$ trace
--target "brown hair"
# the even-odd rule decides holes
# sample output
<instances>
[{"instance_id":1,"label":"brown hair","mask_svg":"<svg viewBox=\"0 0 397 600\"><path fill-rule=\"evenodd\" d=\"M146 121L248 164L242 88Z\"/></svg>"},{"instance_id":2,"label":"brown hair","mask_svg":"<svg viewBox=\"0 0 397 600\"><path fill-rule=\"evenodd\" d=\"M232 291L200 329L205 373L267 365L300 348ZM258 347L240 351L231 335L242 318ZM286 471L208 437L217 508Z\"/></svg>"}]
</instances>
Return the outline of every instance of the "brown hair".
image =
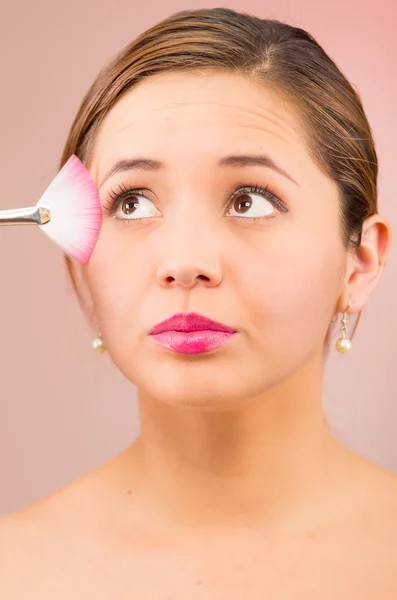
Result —
<instances>
[{"instance_id":1,"label":"brown hair","mask_svg":"<svg viewBox=\"0 0 397 600\"><path fill-rule=\"evenodd\" d=\"M318 168L336 182L340 196L340 209L339 232L346 251L355 251L361 244L362 225L365 219L377 212L377 184L378 162L371 130L359 94L313 37L304 30L276 20L264 19L227 8L182 10L150 28L125 47L104 66L85 95L70 130L58 168L61 168L73 153L89 166L98 130L103 119L122 95L136 84L149 76L165 72L184 71L204 72L211 70L222 72L243 74L272 89L293 112L303 126L307 150ZM66 265L74 289L79 297L77 281L72 262L65 256ZM326 352L330 342L331 326L325 341ZM356 329L361 313L359 313L353 335Z\"/></svg>"}]
</instances>

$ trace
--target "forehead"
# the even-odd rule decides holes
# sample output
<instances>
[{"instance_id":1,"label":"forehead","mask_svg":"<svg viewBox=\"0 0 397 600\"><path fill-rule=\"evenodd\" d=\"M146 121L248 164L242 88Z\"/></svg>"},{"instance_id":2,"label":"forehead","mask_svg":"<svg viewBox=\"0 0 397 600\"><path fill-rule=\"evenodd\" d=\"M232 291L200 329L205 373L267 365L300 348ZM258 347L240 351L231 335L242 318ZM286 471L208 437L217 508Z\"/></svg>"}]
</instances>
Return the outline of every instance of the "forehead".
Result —
<instances>
[{"instance_id":1,"label":"forehead","mask_svg":"<svg viewBox=\"0 0 397 600\"><path fill-rule=\"evenodd\" d=\"M98 177L118 159L127 157L139 149L139 154L146 153L163 160L190 161L209 161L225 149L239 151L254 151L265 150L280 162L289 160L291 164L296 162L309 160L303 141L302 131L296 116L279 95L265 86L238 74L213 73L209 74L173 73L163 73L146 79L126 92L105 117L98 132L92 159L93 172Z\"/></svg>"}]
</instances>

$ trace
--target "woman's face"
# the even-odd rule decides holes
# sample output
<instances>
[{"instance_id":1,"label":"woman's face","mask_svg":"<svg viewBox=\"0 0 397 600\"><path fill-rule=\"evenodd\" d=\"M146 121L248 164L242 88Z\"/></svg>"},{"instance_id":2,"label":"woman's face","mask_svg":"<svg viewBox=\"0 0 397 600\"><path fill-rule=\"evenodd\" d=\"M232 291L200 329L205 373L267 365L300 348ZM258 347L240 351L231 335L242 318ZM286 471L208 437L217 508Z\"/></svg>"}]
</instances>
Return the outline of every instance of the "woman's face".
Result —
<instances>
[{"instance_id":1,"label":"woman's face","mask_svg":"<svg viewBox=\"0 0 397 600\"><path fill-rule=\"evenodd\" d=\"M285 390L297 371L310 372L309 364L321 364L323 342L342 287L347 257L338 232L338 187L314 165L303 143L298 123L273 93L241 76L216 73L205 75L165 74L147 79L120 98L101 125L89 169L98 187L103 210L103 225L94 253L84 270L99 329L115 364L143 393L168 404L214 408L236 406L281 384ZM237 332L217 349L201 354L180 354L159 345L148 333L155 324L179 312L196 312L235 328ZM105 177L117 162L138 157L162 162L162 168L130 168ZM268 157L269 165L239 161L221 161L230 155ZM113 198L129 189L139 190L124 196L111 213ZM240 189L256 185L267 192ZM270 167L271 160L282 172Z\"/></svg>"}]
</instances>

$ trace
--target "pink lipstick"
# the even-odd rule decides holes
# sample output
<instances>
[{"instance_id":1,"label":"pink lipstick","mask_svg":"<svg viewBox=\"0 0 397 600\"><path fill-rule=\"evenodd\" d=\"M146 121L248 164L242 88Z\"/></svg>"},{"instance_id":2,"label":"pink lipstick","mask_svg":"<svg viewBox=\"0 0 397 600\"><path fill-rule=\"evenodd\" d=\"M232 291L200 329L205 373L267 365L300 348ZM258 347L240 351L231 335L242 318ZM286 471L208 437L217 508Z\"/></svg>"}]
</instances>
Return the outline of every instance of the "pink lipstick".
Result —
<instances>
[{"instance_id":1,"label":"pink lipstick","mask_svg":"<svg viewBox=\"0 0 397 600\"><path fill-rule=\"evenodd\" d=\"M156 325L150 330L149 335L158 343L164 347L175 352L183 354L198 354L207 352L218 347L226 342L231 336L237 332L234 328L212 320L196 313L179 313Z\"/></svg>"}]
</instances>

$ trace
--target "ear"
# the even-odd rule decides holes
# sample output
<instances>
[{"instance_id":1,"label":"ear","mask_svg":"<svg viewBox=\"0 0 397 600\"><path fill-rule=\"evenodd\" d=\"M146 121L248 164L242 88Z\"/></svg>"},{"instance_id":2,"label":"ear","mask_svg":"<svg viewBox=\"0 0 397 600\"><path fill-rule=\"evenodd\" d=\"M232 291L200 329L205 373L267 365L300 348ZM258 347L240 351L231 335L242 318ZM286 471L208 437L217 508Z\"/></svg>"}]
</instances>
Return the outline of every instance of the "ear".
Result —
<instances>
[{"instance_id":1,"label":"ear","mask_svg":"<svg viewBox=\"0 0 397 600\"><path fill-rule=\"evenodd\" d=\"M388 220L379 214L375 214L365 220L363 224L361 244L357 250L349 255L348 263L344 285L345 291L339 300L338 309L341 313L346 310L349 296L351 300L348 313L356 313L361 312L378 283L384 269L389 252L392 240L392 232Z\"/></svg>"}]
</instances>

